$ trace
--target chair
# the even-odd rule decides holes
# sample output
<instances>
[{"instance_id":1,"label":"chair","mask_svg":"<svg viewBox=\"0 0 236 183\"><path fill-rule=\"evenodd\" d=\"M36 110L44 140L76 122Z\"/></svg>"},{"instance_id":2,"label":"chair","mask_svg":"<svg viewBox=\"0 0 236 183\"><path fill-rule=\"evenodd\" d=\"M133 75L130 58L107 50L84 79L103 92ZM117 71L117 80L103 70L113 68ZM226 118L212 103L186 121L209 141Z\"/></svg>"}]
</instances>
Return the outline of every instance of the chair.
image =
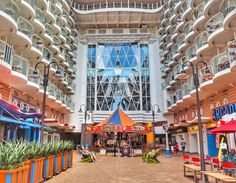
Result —
<instances>
[{"instance_id":1,"label":"chair","mask_svg":"<svg viewBox=\"0 0 236 183\"><path fill-rule=\"evenodd\" d=\"M184 160L184 164L190 164L191 163L190 156L188 155L184 155L183 158Z\"/></svg>"},{"instance_id":2,"label":"chair","mask_svg":"<svg viewBox=\"0 0 236 183\"><path fill-rule=\"evenodd\" d=\"M192 157L192 164L197 165L195 166L200 166L200 158L198 157Z\"/></svg>"},{"instance_id":3,"label":"chair","mask_svg":"<svg viewBox=\"0 0 236 183\"><path fill-rule=\"evenodd\" d=\"M211 161L211 168L212 170L216 168L217 169L219 169L219 159L217 158L212 158Z\"/></svg>"},{"instance_id":4,"label":"chair","mask_svg":"<svg viewBox=\"0 0 236 183\"><path fill-rule=\"evenodd\" d=\"M234 162L222 162L222 166L223 172L224 174L232 176L232 175L235 176L236 171L235 170L235 166Z\"/></svg>"}]
</instances>

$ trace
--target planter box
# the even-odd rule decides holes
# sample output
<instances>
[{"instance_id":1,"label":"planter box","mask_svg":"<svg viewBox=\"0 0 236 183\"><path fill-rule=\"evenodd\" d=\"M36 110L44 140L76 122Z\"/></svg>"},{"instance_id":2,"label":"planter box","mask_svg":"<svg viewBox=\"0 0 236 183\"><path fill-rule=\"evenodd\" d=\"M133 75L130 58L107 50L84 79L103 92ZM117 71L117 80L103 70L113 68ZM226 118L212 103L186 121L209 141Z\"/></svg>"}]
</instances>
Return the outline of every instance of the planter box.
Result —
<instances>
[{"instance_id":1,"label":"planter box","mask_svg":"<svg viewBox=\"0 0 236 183\"><path fill-rule=\"evenodd\" d=\"M72 151L68 151L68 167L71 168L72 167L73 159L73 151L71 150Z\"/></svg>"},{"instance_id":2,"label":"planter box","mask_svg":"<svg viewBox=\"0 0 236 183\"><path fill-rule=\"evenodd\" d=\"M62 170L66 170L68 167L68 152L64 152L62 155Z\"/></svg>"},{"instance_id":3,"label":"planter box","mask_svg":"<svg viewBox=\"0 0 236 183\"><path fill-rule=\"evenodd\" d=\"M28 183L28 175L29 169L30 167L25 165L24 167L23 165L23 167L11 170L0 170L0 182L3 183Z\"/></svg>"},{"instance_id":4,"label":"planter box","mask_svg":"<svg viewBox=\"0 0 236 183\"><path fill-rule=\"evenodd\" d=\"M35 159L31 161L30 180L29 179L28 183L39 183L43 181L44 180L43 175L44 162L44 158L37 158L39 159Z\"/></svg>"},{"instance_id":5,"label":"planter box","mask_svg":"<svg viewBox=\"0 0 236 183\"><path fill-rule=\"evenodd\" d=\"M54 161L54 174L57 174L61 172L62 170L62 154L57 154L56 156L55 154Z\"/></svg>"},{"instance_id":6,"label":"planter box","mask_svg":"<svg viewBox=\"0 0 236 183\"><path fill-rule=\"evenodd\" d=\"M54 172L54 159L55 155L50 156L46 157L45 156L44 163L44 171L43 176L46 181L47 178L51 178L53 176Z\"/></svg>"}]
</instances>

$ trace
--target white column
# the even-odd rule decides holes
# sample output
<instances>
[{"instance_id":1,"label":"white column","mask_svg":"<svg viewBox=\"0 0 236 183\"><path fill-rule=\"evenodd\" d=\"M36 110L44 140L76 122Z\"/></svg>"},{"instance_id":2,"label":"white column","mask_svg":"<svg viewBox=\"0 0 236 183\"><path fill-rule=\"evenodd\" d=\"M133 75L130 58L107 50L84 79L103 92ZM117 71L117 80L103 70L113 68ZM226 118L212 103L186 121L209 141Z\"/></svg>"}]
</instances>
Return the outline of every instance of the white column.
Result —
<instances>
[{"instance_id":1,"label":"white column","mask_svg":"<svg viewBox=\"0 0 236 183\"><path fill-rule=\"evenodd\" d=\"M77 67L76 80L76 90L74 95L72 95L72 101L75 102L75 109L74 113L66 115L65 116L65 121L69 123L69 125L71 125L75 126L74 132L81 132L81 123L83 118L80 117L81 114L78 113L80 105L82 104L86 104L87 93L86 95L87 88L87 46L80 43L78 43L77 52L78 56L77 58L77 62L76 69Z\"/></svg>"}]
</instances>

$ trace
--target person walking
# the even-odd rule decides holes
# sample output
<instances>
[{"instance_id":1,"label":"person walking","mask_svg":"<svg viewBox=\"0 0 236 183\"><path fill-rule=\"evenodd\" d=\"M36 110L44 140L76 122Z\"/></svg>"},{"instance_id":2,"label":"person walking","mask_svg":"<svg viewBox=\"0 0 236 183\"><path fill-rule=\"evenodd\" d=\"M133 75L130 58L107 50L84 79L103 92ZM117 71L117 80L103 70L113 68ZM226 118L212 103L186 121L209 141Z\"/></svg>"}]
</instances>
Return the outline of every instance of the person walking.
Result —
<instances>
[{"instance_id":1,"label":"person walking","mask_svg":"<svg viewBox=\"0 0 236 183\"><path fill-rule=\"evenodd\" d=\"M183 137L180 143L182 150L183 155L185 155L185 149L186 143Z\"/></svg>"}]
</instances>

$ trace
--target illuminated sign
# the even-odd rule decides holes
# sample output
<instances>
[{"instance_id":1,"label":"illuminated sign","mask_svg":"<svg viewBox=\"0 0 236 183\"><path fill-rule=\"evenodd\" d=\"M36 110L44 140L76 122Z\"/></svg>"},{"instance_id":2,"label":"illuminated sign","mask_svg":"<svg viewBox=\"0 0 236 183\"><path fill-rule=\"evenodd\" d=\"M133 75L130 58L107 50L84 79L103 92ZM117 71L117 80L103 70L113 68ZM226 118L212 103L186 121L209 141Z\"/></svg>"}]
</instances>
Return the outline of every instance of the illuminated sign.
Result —
<instances>
[{"instance_id":1,"label":"illuminated sign","mask_svg":"<svg viewBox=\"0 0 236 183\"><path fill-rule=\"evenodd\" d=\"M133 131L144 131L145 129L145 127L136 125L137 126L132 126L131 129Z\"/></svg>"},{"instance_id":2,"label":"illuminated sign","mask_svg":"<svg viewBox=\"0 0 236 183\"><path fill-rule=\"evenodd\" d=\"M223 106L219 108L212 110L212 119L213 121L217 121L221 119L222 119L223 116L227 114L231 114L235 112L236 112L236 103L232 103L234 104L228 104L230 105Z\"/></svg>"}]
</instances>

